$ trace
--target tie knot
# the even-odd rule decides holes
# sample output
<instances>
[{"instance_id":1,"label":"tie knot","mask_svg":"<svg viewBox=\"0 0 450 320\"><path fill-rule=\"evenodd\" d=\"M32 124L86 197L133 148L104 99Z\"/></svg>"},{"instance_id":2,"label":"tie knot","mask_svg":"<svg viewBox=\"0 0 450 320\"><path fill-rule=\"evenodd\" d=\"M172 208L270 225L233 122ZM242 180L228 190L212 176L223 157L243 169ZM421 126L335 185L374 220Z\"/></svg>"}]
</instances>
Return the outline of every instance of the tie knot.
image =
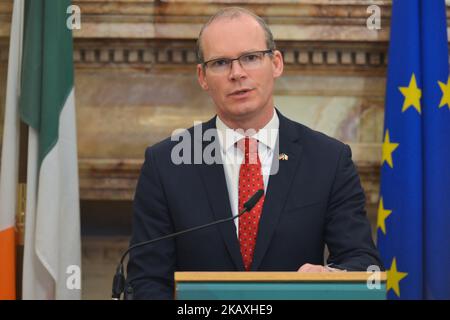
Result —
<instances>
[{"instance_id":1,"label":"tie knot","mask_svg":"<svg viewBox=\"0 0 450 320\"><path fill-rule=\"evenodd\" d=\"M237 147L243 152L244 156L244 163L247 164L256 164L259 162L258 151L258 140L255 139L250 137L245 137L237 142Z\"/></svg>"}]
</instances>

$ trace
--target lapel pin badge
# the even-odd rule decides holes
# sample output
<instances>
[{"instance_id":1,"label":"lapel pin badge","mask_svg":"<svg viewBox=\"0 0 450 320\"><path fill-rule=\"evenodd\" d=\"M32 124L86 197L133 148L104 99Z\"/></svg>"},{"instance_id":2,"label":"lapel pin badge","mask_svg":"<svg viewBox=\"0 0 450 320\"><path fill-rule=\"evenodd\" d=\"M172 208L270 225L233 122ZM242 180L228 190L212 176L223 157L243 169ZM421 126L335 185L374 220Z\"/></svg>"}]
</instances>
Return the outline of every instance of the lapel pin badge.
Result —
<instances>
[{"instance_id":1,"label":"lapel pin badge","mask_svg":"<svg viewBox=\"0 0 450 320\"><path fill-rule=\"evenodd\" d=\"M279 160L282 160L287 161L288 159L288 155L284 153L280 153L282 154L279 154Z\"/></svg>"}]
</instances>

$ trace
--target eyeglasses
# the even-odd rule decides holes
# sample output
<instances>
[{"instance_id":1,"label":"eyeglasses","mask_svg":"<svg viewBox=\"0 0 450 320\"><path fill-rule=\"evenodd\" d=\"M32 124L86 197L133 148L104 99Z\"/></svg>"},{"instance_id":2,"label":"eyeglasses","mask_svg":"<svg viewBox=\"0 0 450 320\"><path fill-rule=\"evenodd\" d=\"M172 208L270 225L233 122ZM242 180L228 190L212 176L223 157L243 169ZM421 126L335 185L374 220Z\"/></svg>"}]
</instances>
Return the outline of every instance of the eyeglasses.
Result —
<instances>
[{"instance_id":1,"label":"eyeglasses","mask_svg":"<svg viewBox=\"0 0 450 320\"><path fill-rule=\"evenodd\" d=\"M245 53L234 59L230 58L219 58L210 60L203 63L202 65L207 68L212 72L217 74L229 72L231 68L233 61L238 60L240 66L246 70L252 70L256 69L260 67L265 54L273 54L273 49L267 49L269 50L257 51Z\"/></svg>"}]
</instances>

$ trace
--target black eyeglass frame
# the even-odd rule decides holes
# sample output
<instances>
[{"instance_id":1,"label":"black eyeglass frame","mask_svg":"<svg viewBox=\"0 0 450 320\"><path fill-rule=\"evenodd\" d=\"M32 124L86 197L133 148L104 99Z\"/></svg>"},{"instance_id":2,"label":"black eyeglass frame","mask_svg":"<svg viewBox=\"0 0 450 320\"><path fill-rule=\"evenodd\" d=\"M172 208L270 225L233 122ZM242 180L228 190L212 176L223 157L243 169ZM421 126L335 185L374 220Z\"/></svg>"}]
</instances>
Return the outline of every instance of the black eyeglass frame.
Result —
<instances>
[{"instance_id":1,"label":"black eyeglass frame","mask_svg":"<svg viewBox=\"0 0 450 320\"><path fill-rule=\"evenodd\" d=\"M202 63L202 65L205 69L206 68L208 67L208 63L221 60L225 60L229 62L229 66L231 66L233 62L233 61L238 60L238 61L242 68L242 65L240 61L239 61L242 57L253 54L258 54L262 53L264 57L265 54L272 54L274 53L274 49L265 49L267 50L263 50L248 52L242 54L238 57L236 58L227 58L225 57L221 58L217 58L206 61Z\"/></svg>"}]
</instances>

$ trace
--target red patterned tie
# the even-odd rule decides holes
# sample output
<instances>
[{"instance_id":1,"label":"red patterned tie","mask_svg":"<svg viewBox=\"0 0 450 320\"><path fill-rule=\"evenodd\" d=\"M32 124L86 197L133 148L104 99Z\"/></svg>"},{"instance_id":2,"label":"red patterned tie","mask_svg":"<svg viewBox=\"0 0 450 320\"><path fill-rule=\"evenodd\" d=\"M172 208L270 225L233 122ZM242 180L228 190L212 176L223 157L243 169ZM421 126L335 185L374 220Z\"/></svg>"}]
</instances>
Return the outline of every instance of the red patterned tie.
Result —
<instances>
[{"instance_id":1,"label":"red patterned tie","mask_svg":"<svg viewBox=\"0 0 450 320\"><path fill-rule=\"evenodd\" d=\"M238 142L238 147L242 150L244 150L244 160L240 167L239 178L239 211L243 210L243 205L257 190L262 189L264 190L264 185L260 162L258 154L258 141L254 139L246 137ZM239 238L241 253L243 258L245 269L249 271L253 258L259 222L264 202L264 194L252 210L239 217Z\"/></svg>"}]
</instances>

